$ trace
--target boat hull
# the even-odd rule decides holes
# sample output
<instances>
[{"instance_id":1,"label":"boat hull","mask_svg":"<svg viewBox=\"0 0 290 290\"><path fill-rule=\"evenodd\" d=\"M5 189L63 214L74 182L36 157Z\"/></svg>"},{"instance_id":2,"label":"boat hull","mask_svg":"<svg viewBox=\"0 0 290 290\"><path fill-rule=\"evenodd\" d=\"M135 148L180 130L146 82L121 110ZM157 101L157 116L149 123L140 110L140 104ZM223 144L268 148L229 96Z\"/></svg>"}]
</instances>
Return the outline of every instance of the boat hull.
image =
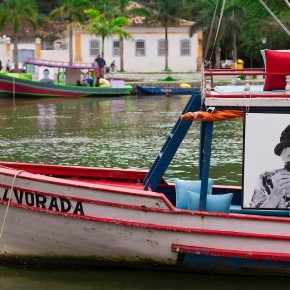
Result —
<instances>
[{"instance_id":1,"label":"boat hull","mask_svg":"<svg viewBox=\"0 0 290 290\"><path fill-rule=\"evenodd\" d=\"M47 83L43 83L20 78L16 78L9 76L4 75L0 75L0 95L4 96L25 97L29 96L30 97L78 97L111 96L117 96L130 94L132 90L132 86L116 87L90 87L84 86L62 85Z\"/></svg>"},{"instance_id":2,"label":"boat hull","mask_svg":"<svg viewBox=\"0 0 290 290\"><path fill-rule=\"evenodd\" d=\"M177 88L179 87L171 88L162 88L152 87L148 87L138 86L137 84L136 89L137 94L144 94L151 95L149 94L158 95L163 94L167 95L174 94L181 94L190 95L199 90L198 88Z\"/></svg>"},{"instance_id":3,"label":"boat hull","mask_svg":"<svg viewBox=\"0 0 290 290\"><path fill-rule=\"evenodd\" d=\"M144 191L140 182L147 173L143 171L112 170L80 167L0 163L8 168L0 167L0 225L2 229L0 256L3 263L35 263L92 265L135 266L157 269L169 269L177 271L252 274L290 275L290 218L280 217L252 216L241 214L213 213L176 209L163 193ZM169 190L173 187L166 183L162 185Z\"/></svg>"}]
</instances>

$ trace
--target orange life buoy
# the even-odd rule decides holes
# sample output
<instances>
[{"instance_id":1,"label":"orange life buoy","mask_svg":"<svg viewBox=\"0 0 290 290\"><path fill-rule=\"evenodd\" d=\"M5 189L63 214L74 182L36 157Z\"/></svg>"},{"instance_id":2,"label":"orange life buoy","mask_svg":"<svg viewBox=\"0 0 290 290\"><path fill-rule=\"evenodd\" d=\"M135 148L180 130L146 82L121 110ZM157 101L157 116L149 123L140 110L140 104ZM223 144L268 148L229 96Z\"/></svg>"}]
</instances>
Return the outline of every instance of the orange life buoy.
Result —
<instances>
[{"instance_id":1,"label":"orange life buoy","mask_svg":"<svg viewBox=\"0 0 290 290\"><path fill-rule=\"evenodd\" d=\"M99 69L94 69L96 70L91 70L90 73L91 78L95 78L93 77L100 78L101 76L101 74Z\"/></svg>"}]
</instances>

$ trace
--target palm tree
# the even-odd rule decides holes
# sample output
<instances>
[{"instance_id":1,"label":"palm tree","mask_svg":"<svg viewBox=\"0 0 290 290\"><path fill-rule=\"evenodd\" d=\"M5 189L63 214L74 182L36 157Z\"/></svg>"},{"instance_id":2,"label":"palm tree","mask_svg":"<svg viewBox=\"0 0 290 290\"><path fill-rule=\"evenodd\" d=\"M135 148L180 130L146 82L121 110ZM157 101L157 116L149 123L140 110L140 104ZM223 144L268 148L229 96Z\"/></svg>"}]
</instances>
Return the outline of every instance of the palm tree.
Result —
<instances>
[{"instance_id":1,"label":"palm tree","mask_svg":"<svg viewBox=\"0 0 290 290\"><path fill-rule=\"evenodd\" d=\"M37 19L38 13L36 4L34 0L6 0L5 2L0 4L0 30L2 31L9 26L12 30L13 35L14 53L14 67L15 71L18 71L18 40L19 34L22 28L27 24L31 26L35 32L37 25Z\"/></svg>"},{"instance_id":2,"label":"palm tree","mask_svg":"<svg viewBox=\"0 0 290 290\"><path fill-rule=\"evenodd\" d=\"M237 42L236 38L241 35L241 29L240 31L241 22L245 17L244 10L241 6L237 5L232 2L226 5L223 12L221 24L219 30L218 35L215 35L218 29L218 25L221 15L222 5L216 1L210 0L202 0L200 4L203 4L195 12L195 17L196 21L190 29L190 35L191 35L198 30L203 30L203 39L207 40L207 49L209 44L212 48L212 52L209 58L207 58L207 54L208 50L205 48L204 58L210 60L213 54L213 50L215 50L215 56L216 60L215 67L220 68L220 58L221 50L220 46L223 44L227 49L233 50L233 57L236 58L237 52L236 44ZM213 42L216 36L216 43ZM213 30L213 36L211 33Z\"/></svg>"},{"instance_id":3,"label":"palm tree","mask_svg":"<svg viewBox=\"0 0 290 290\"><path fill-rule=\"evenodd\" d=\"M202 31L202 39L206 41L203 42L203 61L206 60L211 61L211 57L213 53L212 50L210 55L208 54L211 47L213 47L213 35L215 31L216 33L218 23L217 19L219 16L220 8L222 8L218 5L218 1L212 0L202 0L199 2L194 4L190 7L191 13L195 17L193 18L194 24L190 27L189 32L190 36L191 36L198 31ZM217 52L220 51L219 46L216 50ZM217 40L219 44L219 37Z\"/></svg>"},{"instance_id":4,"label":"palm tree","mask_svg":"<svg viewBox=\"0 0 290 290\"><path fill-rule=\"evenodd\" d=\"M105 14L100 13L98 10L91 9L85 10L85 12L89 20L88 23L83 28L91 34L101 36L102 40L101 53L103 58L104 56L104 44L105 38L109 37L115 34L116 34L120 37L127 39L131 37L131 35L123 29L127 26L131 24L130 23L127 18L123 17L119 17L111 19L105 17Z\"/></svg>"},{"instance_id":5,"label":"palm tree","mask_svg":"<svg viewBox=\"0 0 290 290\"><path fill-rule=\"evenodd\" d=\"M179 1L173 0L155 0L154 2L150 2L146 5L149 5L147 6L153 9L152 18L157 20L162 26L165 30L165 71L169 71L168 64L168 29L170 25L178 25L179 21L178 17L180 16L181 8L182 6Z\"/></svg>"},{"instance_id":6,"label":"palm tree","mask_svg":"<svg viewBox=\"0 0 290 290\"><path fill-rule=\"evenodd\" d=\"M132 1L130 0L117 0L116 3L115 10L116 16L121 17L129 18L133 16L141 16L150 17L151 14L149 10L139 4L135 3L135 5L132 5ZM120 71L124 71L124 38L121 34L120 39Z\"/></svg>"},{"instance_id":7,"label":"palm tree","mask_svg":"<svg viewBox=\"0 0 290 290\"><path fill-rule=\"evenodd\" d=\"M84 10L90 7L92 3L88 0L63 0L63 5L52 10L50 14L50 18L52 19L67 20L69 23L68 27L69 33L69 62L73 64L73 27L78 23L84 22L85 16Z\"/></svg>"}]
</instances>

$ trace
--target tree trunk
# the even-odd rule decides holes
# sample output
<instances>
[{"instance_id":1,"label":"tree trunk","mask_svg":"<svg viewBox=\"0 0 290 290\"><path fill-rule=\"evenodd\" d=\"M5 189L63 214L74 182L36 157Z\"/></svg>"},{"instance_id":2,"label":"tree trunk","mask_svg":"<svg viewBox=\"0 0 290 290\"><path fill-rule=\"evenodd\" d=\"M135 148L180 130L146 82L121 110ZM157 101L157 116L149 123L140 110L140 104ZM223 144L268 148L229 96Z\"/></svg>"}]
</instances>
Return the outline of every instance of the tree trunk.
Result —
<instances>
[{"instance_id":1,"label":"tree trunk","mask_svg":"<svg viewBox=\"0 0 290 290\"><path fill-rule=\"evenodd\" d=\"M73 63L73 30L71 26L69 29L69 64L72 65Z\"/></svg>"},{"instance_id":2,"label":"tree trunk","mask_svg":"<svg viewBox=\"0 0 290 290\"><path fill-rule=\"evenodd\" d=\"M165 26L165 71L169 70L168 69L168 28L166 24Z\"/></svg>"},{"instance_id":3,"label":"tree trunk","mask_svg":"<svg viewBox=\"0 0 290 290\"><path fill-rule=\"evenodd\" d=\"M235 69L237 68L237 52L236 37L236 33L233 33L233 58Z\"/></svg>"},{"instance_id":4,"label":"tree trunk","mask_svg":"<svg viewBox=\"0 0 290 290\"><path fill-rule=\"evenodd\" d=\"M18 35L16 34L14 34L14 54L13 58L14 64L14 70L17 74L19 71L18 56Z\"/></svg>"},{"instance_id":5,"label":"tree trunk","mask_svg":"<svg viewBox=\"0 0 290 290\"><path fill-rule=\"evenodd\" d=\"M124 70L124 38L122 37L120 37L120 71L123 72Z\"/></svg>"},{"instance_id":6,"label":"tree trunk","mask_svg":"<svg viewBox=\"0 0 290 290\"><path fill-rule=\"evenodd\" d=\"M219 69L221 66L221 49L220 47L216 47L215 50L215 60L216 60L215 64L215 68Z\"/></svg>"},{"instance_id":7,"label":"tree trunk","mask_svg":"<svg viewBox=\"0 0 290 290\"><path fill-rule=\"evenodd\" d=\"M101 52L102 58L104 58L104 44L105 38L102 34L102 39Z\"/></svg>"},{"instance_id":8,"label":"tree trunk","mask_svg":"<svg viewBox=\"0 0 290 290\"><path fill-rule=\"evenodd\" d=\"M236 34L234 31L233 36L233 54L234 68L237 69L237 51L236 38ZM233 7L234 3L234 0L231 0L231 4ZM234 13L233 11L232 17L233 21L235 17L234 14Z\"/></svg>"}]
</instances>

